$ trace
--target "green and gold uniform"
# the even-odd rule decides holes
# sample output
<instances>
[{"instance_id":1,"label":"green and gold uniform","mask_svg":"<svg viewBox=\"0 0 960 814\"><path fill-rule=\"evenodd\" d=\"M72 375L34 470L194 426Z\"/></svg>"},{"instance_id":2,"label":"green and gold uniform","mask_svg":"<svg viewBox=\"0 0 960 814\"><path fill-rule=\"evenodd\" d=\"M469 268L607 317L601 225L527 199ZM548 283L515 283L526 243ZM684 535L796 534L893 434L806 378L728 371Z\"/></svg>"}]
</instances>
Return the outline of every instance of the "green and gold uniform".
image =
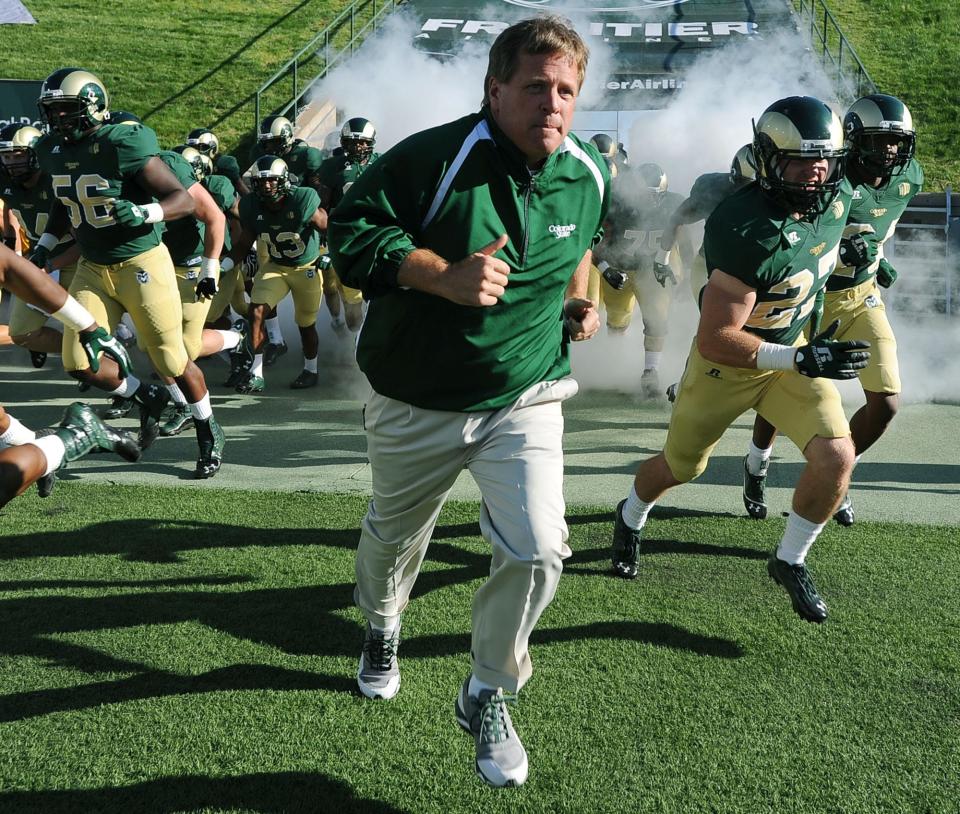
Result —
<instances>
[{"instance_id":1,"label":"green and gold uniform","mask_svg":"<svg viewBox=\"0 0 960 814\"><path fill-rule=\"evenodd\" d=\"M34 147L42 169L50 176L51 191L64 205L82 254L70 292L110 332L128 311L157 371L166 376L181 376L188 362L182 336L182 314L177 282L169 252L161 241L163 223L145 224L131 228L121 226L113 219L113 200L124 199L140 205L153 202L152 196L137 183L136 178L147 162L160 152L155 132L143 124L102 125L80 142L67 142L51 132L40 139ZM63 364L67 371L86 369L90 365L73 331L64 330Z\"/></svg>"},{"instance_id":2,"label":"green and gold uniform","mask_svg":"<svg viewBox=\"0 0 960 814\"><path fill-rule=\"evenodd\" d=\"M876 272L884 253L883 246L894 233L898 222L913 196L922 190L924 178L922 169L916 159L912 159L903 169L878 188L864 184L855 187L845 235L867 232L876 233L878 241L878 255L874 262L858 270L838 264L827 284L822 325L827 325L839 319L841 324L834 338L848 340L865 340L871 343L869 364L858 373L864 390L893 395L901 391L896 342L876 281Z\"/></svg>"},{"instance_id":3,"label":"green and gold uniform","mask_svg":"<svg viewBox=\"0 0 960 814\"><path fill-rule=\"evenodd\" d=\"M245 231L255 236L258 246L266 251L268 258L260 267L255 278L250 300L254 303L276 307L289 291L293 296L296 324L302 328L312 326L315 322L321 299L320 275L315 266L320 253L320 233L310 221L319 207L319 194L311 187L292 187L284 197L278 210L271 210L252 193L243 197L239 203L240 220Z\"/></svg>"},{"instance_id":4,"label":"green and gold uniform","mask_svg":"<svg viewBox=\"0 0 960 814\"><path fill-rule=\"evenodd\" d=\"M0 174L0 199L16 219L31 245L35 244L45 230L50 209L54 201L50 186L50 179L42 172L34 185L28 188ZM13 298L9 318L9 331L12 338L30 334L44 326L48 318L45 314L29 307L18 298ZM68 231L50 253L50 266L59 270L59 282L62 287L69 289L76 270L75 261L65 266L57 260L76 244L73 237Z\"/></svg>"},{"instance_id":5,"label":"green and gold uniform","mask_svg":"<svg viewBox=\"0 0 960 814\"><path fill-rule=\"evenodd\" d=\"M327 212L332 212L342 199L344 194L356 181L379 157L379 153L373 153L362 163L352 162L345 153L341 152L324 160L319 170L319 178L325 195L329 194L330 199L327 203ZM349 305L361 304L363 293L356 289L344 286L340 280L334 268L330 266L323 274L323 289L326 294L338 293L344 302Z\"/></svg>"},{"instance_id":6,"label":"green and gold uniform","mask_svg":"<svg viewBox=\"0 0 960 814\"><path fill-rule=\"evenodd\" d=\"M283 159L287 165L290 172L296 176L300 185L305 186L315 187L318 181L320 168L323 161L321 152L300 139L296 139L288 151L279 157ZM269 154L258 144L253 147L251 154L251 164L264 155Z\"/></svg>"},{"instance_id":7,"label":"green and gold uniform","mask_svg":"<svg viewBox=\"0 0 960 814\"><path fill-rule=\"evenodd\" d=\"M809 221L782 215L769 201L757 184L751 184L723 201L708 219L705 229L704 249L709 271L722 270L756 291L756 301L743 329L770 343L797 345L803 342L802 331L814 307L817 293L824 288L835 265L853 191L845 181L825 212ZM694 339L674 407L664 453L673 475L683 483L701 474L717 441L738 416L752 408L790 437L802 452L813 437L845 437L849 429L836 388L828 379L803 377L799 372L740 368L705 360L700 354Z\"/></svg>"},{"instance_id":8,"label":"green and gold uniform","mask_svg":"<svg viewBox=\"0 0 960 814\"><path fill-rule=\"evenodd\" d=\"M731 180L731 174L727 173L704 173L695 180L685 205L687 209L687 222L692 223L708 218L721 202L734 193L738 188ZM706 264L702 245L694 258L690 272L690 287L694 300L698 302L701 291L707 280Z\"/></svg>"},{"instance_id":9,"label":"green and gold uniform","mask_svg":"<svg viewBox=\"0 0 960 814\"><path fill-rule=\"evenodd\" d=\"M246 313L246 306L241 268L239 264L228 272L221 272L217 293L212 300L207 317L208 322L220 317L228 305L232 305L238 314ZM220 175L213 175L205 178L202 183L220 208L227 216L228 220L224 238L224 255L228 254L232 247L232 240L230 230L230 211L238 197L234 186L227 177Z\"/></svg>"}]
</instances>

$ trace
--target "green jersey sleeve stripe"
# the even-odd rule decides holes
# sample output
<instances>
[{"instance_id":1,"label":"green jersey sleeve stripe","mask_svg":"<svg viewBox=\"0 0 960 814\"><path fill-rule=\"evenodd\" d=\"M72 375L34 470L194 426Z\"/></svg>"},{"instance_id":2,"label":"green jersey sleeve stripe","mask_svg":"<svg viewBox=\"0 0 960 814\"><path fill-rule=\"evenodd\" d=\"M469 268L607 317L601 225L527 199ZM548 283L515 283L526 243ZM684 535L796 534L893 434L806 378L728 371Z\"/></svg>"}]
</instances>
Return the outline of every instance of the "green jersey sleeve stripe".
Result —
<instances>
[{"instance_id":1,"label":"green jersey sleeve stripe","mask_svg":"<svg viewBox=\"0 0 960 814\"><path fill-rule=\"evenodd\" d=\"M464 141L453 162L442 178L434 198L420 228L425 229L436 215L457 174L474 146L482 140L493 140L486 120L480 120Z\"/></svg>"}]
</instances>

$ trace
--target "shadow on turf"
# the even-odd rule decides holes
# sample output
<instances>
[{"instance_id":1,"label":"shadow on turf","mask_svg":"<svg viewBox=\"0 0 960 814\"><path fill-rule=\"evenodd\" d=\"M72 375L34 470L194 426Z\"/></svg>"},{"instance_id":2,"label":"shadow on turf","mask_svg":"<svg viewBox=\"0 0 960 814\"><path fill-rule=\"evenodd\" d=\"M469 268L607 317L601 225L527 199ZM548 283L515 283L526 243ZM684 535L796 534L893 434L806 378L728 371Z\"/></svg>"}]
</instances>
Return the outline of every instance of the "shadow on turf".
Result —
<instances>
[{"instance_id":1,"label":"shadow on turf","mask_svg":"<svg viewBox=\"0 0 960 814\"><path fill-rule=\"evenodd\" d=\"M402 814L404 810L381 801L357 797L347 783L320 773L300 772L277 772L215 778L195 775L163 778L116 788L0 792L0 808L5 812L30 811L48 814L73 814L96 811L105 814L131 814L148 811L157 814L199 810L240 810L269 814L330 811L346 814L361 812L373 814Z\"/></svg>"}]
</instances>

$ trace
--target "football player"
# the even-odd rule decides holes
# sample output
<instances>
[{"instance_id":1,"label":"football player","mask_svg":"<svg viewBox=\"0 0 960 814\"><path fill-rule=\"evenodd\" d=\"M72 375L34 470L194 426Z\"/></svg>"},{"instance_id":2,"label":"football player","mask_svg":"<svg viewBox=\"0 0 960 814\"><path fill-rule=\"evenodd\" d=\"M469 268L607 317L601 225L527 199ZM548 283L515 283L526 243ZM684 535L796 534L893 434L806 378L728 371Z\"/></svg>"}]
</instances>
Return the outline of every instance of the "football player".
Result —
<instances>
[{"instance_id":1,"label":"football player","mask_svg":"<svg viewBox=\"0 0 960 814\"><path fill-rule=\"evenodd\" d=\"M373 164L380 155L374 151L376 140L376 129L370 121L360 116L348 120L341 129L340 138L341 152L325 160L320 169L320 198L324 221L342 199L344 194L363 172ZM343 337L349 331L355 333L359 330L363 320L363 304L362 293L358 290L343 286L332 266L327 266L323 271L323 286L324 298L331 315L331 325L337 335Z\"/></svg>"},{"instance_id":2,"label":"football player","mask_svg":"<svg viewBox=\"0 0 960 814\"><path fill-rule=\"evenodd\" d=\"M661 236L671 216L683 199L679 194L668 191L668 179L661 167L654 163L644 163L635 168L624 168L612 182L613 196L602 242L596 248L597 267L604 276L601 286L608 331L622 334L629 327L635 302L639 304L644 328L644 367L640 382L642 396L651 399L660 395L658 369L669 326L668 318L673 288L682 272L682 266L689 266L693 255L692 245L684 229L677 229L669 251L661 247ZM610 276L615 273L626 275L626 284L621 291L610 284Z\"/></svg>"},{"instance_id":3,"label":"football player","mask_svg":"<svg viewBox=\"0 0 960 814\"><path fill-rule=\"evenodd\" d=\"M234 187L238 197L247 194L249 190L242 177L237 159L229 154L220 152L219 138L207 128L196 128L189 133L185 142L186 145L194 148L203 155L210 159L213 165L213 174L226 177Z\"/></svg>"},{"instance_id":4,"label":"football player","mask_svg":"<svg viewBox=\"0 0 960 814\"><path fill-rule=\"evenodd\" d=\"M325 224L317 192L310 186L297 187L292 184L286 163L277 156L267 155L257 159L251 171L252 193L241 199L239 208L242 233L233 251L233 260L240 263L255 239L266 250L270 260L261 264L254 281L249 312L249 331L233 355L246 374L235 387L239 393L261 392L264 388L262 348L265 342L264 319L268 310L276 307L288 293L292 295L296 321L301 337L305 367L289 386L294 389L314 388L318 382L318 341L316 319L321 297L321 280L316 266L320 251L320 233Z\"/></svg>"},{"instance_id":5,"label":"football player","mask_svg":"<svg viewBox=\"0 0 960 814\"><path fill-rule=\"evenodd\" d=\"M289 172L296 176L300 186L309 186L319 191L319 171L323 160L320 150L295 137L292 123L284 116L267 116L260 124L256 143L251 152L251 163L254 164L261 156L270 155L282 158L286 164Z\"/></svg>"},{"instance_id":6,"label":"football player","mask_svg":"<svg viewBox=\"0 0 960 814\"><path fill-rule=\"evenodd\" d=\"M828 611L805 564L807 554L846 491L855 453L838 391L828 379L853 378L868 362L868 341L832 339L836 324L807 342L801 333L835 264L853 192L843 175L844 142L842 125L836 114L820 100L806 96L784 98L770 105L753 127L758 183L723 201L706 221L704 249L710 275L702 296L700 320L674 407L664 450L639 466L630 494L616 508L612 552L614 574L630 579L637 575L643 526L653 505L670 488L700 476L724 430L751 407L788 433L808 462L799 479L783 537L768 559L768 574L788 592L795 612L810 622L825 621Z\"/></svg>"},{"instance_id":7,"label":"football player","mask_svg":"<svg viewBox=\"0 0 960 814\"><path fill-rule=\"evenodd\" d=\"M173 264L161 237L163 223L193 214L194 200L161 160L155 132L144 124L108 124L108 91L95 75L79 68L62 68L49 75L42 86L38 107L50 131L35 144L41 168L49 174L55 198L46 228L34 247L30 259L42 268L62 236L72 229L82 254L72 286L78 300L104 325L113 328L128 311L157 373L174 378L190 404L200 449L194 475L199 479L213 476L220 468L225 438L213 415L203 373L188 357L183 341L181 304ZM140 406L141 444L146 449L159 434L158 420L167 400L166 390L129 376L121 378L113 362L92 369L81 349L76 331L67 326L63 348L64 368L75 378L119 396L134 397Z\"/></svg>"},{"instance_id":8,"label":"football player","mask_svg":"<svg viewBox=\"0 0 960 814\"><path fill-rule=\"evenodd\" d=\"M884 245L894 234L898 221L912 198L922 189L924 174L915 156L916 135L910 111L902 101L890 95L874 94L855 100L844 117L844 130L849 151L846 176L855 190L837 265L828 281L823 306L823 324L840 323L836 338L869 340L872 350L869 365L858 373L866 402L851 418L850 424L857 461L883 435L898 410L901 386L894 334L887 318L879 287L888 288L897 278L897 272L884 256ZM776 428L758 414L748 453L744 462L744 505L751 518L766 518L765 482ZM845 494L833 517L841 526L851 526L856 520L849 494Z\"/></svg>"},{"instance_id":9,"label":"football player","mask_svg":"<svg viewBox=\"0 0 960 814\"><path fill-rule=\"evenodd\" d=\"M5 204L0 220L5 245L15 249L17 242L17 226L22 229L31 244L36 242L44 231L54 198L50 189L50 178L41 171L34 146L42 134L34 127L14 123L0 129L0 198ZM10 336L13 342L29 350L34 367L42 367L49 353L60 353L63 339L60 331L46 325L48 316L16 298L12 303L9 325ZM51 251L46 271L66 289L71 285L80 249L71 235L67 234Z\"/></svg>"}]
</instances>

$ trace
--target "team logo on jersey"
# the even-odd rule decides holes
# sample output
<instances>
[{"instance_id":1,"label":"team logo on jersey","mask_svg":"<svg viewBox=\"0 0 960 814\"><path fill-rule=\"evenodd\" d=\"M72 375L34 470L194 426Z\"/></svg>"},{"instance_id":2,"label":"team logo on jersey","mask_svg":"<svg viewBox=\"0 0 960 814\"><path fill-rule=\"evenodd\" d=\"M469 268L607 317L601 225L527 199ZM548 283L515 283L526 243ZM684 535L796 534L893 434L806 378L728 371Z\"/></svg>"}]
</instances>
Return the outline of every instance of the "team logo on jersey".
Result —
<instances>
[{"instance_id":1,"label":"team logo on jersey","mask_svg":"<svg viewBox=\"0 0 960 814\"><path fill-rule=\"evenodd\" d=\"M901 182L898 187L898 191L900 196L905 196L909 194L911 190L911 185L907 182Z\"/></svg>"},{"instance_id":2,"label":"team logo on jersey","mask_svg":"<svg viewBox=\"0 0 960 814\"><path fill-rule=\"evenodd\" d=\"M294 219L295 216L293 212L288 212L286 216L287 218L291 220Z\"/></svg>"},{"instance_id":3,"label":"team logo on jersey","mask_svg":"<svg viewBox=\"0 0 960 814\"><path fill-rule=\"evenodd\" d=\"M558 239L568 238L576 229L576 224L570 224L564 225L556 224L552 224L548 227L548 231Z\"/></svg>"},{"instance_id":4,"label":"team logo on jersey","mask_svg":"<svg viewBox=\"0 0 960 814\"><path fill-rule=\"evenodd\" d=\"M12 195L12 191L10 188L6 188L3 193L5 195Z\"/></svg>"},{"instance_id":5,"label":"team logo on jersey","mask_svg":"<svg viewBox=\"0 0 960 814\"><path fill-rule=\"evenodd\" d=\"M136 274L137 281L141 284L147 284L149 281L149 275L147 271L138 271Z\"/></svg>"},{"instance_id":6,"label":"team logo on jersey","mask_svg":"<svg viewBox=\"0 0 960 814\"><path fill-rule=\"evenodd\" d=\"M873 308L877 307L880 303L879 299L874 295L871 294L865 298L864 303L869 308Z\"/></svg>"},{"instance_id":7,"label":"team logo on jersey","mask_svg":"<svg viewBox=\"0 0 960 814\"><path fill-rule=\"evenodd\" d=\"M50 154L59 154L60 152L60 145L55 145L52 150Z\"/></svg>"},{"instance_id":8,"label":"team logo on jersey","mask_svg":"<svg viewBox=\"0 0 960 814\"><path fill-rule=\"evenodd\" d=\"M845 206L843 202L839 200L835 200L831 205L831 209L835 216L835 218L839 220L843 218L845 213Z\"/></svg>"},{"instance_id":9,"label":"team logo on jersey","mask_svg":"<svg viewBox=\"0 0 960 814\"><path fill-rule=\"evenodd\" d=\"M869 210L873 218L878 218L882 217L888 210L887 208L877 208Z\"/></svg>"},{"instance_id":10,"label":"team logo on jersey","mask_svg":"<svg viewBox=\"0 0 960 814\"><path fill-rule=\"evenodd\" d=\"M852 200L860 200L862 199L862 195L861 191L859 188L855 189L852 198Z\"/></svg>"},{"instance_id":11,"label":"team logo on jersey","mask_svg":"<svg viewBox=\"0 0 960 814\"><path fill-rule=\"evenodd\" d=\"M79 162L66 162L65 167L70 170L79 168Z\"/></svg>"},{"instance_id":12,"label":"team logo on jersey","mask_svg":"<svg viewBox=\"0 0 960 814\"><path fill-rule=\"evenodd\" d=\"M93 143L89 148L89 154L98 154L100 151L100 143Z\"/></svg>"},{"instance_id":13,"label":"team logo on jersey","mask_svg":"<svg viewBox=\"0 0 960 814\"><path fill-rule=\"evenodd\" d=\"M811 255L818 257L822 253L826 246L826 242L823 242L813 247L809 250Z\"/></svg>"},{"instance_id":14,"label":"team logo on jersey","mask_svg":"<svg viewBox=\"0 0 960 814\"><path fill-rule=\"evenodd\" d=\"M708 376L717 379L722 379L720 372L717 368L712 368L705 374Z\"/></svg>"},{"instance_id":15,"label":"team logo on jersey","mask_svg":"<svg viewBox=\"0 0 960 814\"><path fill-rule=\"evenodd\" d=\"M791 247L801 240L800 235L795 231L787 233L786 238Z\"/></svg>"}]
</instances>

